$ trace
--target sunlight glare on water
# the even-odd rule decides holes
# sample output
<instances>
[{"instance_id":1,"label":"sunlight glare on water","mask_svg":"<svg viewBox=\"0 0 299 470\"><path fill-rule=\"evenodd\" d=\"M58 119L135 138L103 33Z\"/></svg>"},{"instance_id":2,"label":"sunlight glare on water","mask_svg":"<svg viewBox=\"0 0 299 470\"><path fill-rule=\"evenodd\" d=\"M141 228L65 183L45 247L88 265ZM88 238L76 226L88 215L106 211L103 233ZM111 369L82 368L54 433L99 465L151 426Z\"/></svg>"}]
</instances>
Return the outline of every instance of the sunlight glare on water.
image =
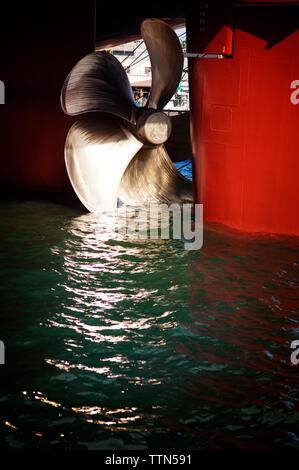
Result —
<instances>
[{"instance_id":1,"label":"sunlight glare on water","mask_svg":"<svg viewBox=\"0 0 299 470\"><path fill-rule=\"evenodd\" d=\"M45 201L9 202L1 205L2 237L1 264L1 337L6 347L6 365L1 367L1 385L0 408L1 413L0 444L2 448L149 449L166 447L192 449L298 448L298 367L290 363L291 341L299 339L298 314L298 239L294 237L250 235L211 224L205 224L203 249L194 251L185 251L183 240L141 240L115 234L114 216L87 214L76 207Z\"/></svg>"}]
</instances>

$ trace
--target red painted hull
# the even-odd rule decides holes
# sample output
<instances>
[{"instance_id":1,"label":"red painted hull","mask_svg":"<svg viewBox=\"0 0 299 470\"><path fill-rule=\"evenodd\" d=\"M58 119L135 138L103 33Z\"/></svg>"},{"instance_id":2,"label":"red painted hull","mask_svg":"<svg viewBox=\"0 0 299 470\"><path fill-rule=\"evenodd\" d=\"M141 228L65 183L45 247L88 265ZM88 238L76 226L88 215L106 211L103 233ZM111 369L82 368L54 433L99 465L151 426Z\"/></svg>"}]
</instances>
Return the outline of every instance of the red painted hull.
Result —
<instances>
[{"instance_id":1,"label":"red painted hull","mask_svg":"<svg viewBox=\"0 0 299 470\"><path fill-rule=\"evenodd\" d=\"M220 222L235 228L253 232L265 232L299 234L299 219L298 215L299 199L298 183L299 167L299 103L295 104L296 90L291 88L291 84L299 78L299 33L296 26L299 16L299 7L277 5L232 7L228 2L227 9L230 22L226 21L225 27L217 28L218 47L230 42L229 28L233 32L232 57L223 59L211 58L190 59L191 116L192 126L194 193L196 202L204 204L204 216L206 221ZM204 47L199 32L199 18L194 15L187 16L187 28L190 52L214 52L215 34L211 34L210 43L206 40L207 31L203 32L205 36ZM213 27L213 15L211 15L206 30ZM215 14L215 22L219 21Z\"/></svg>"},{"instance_id":2,"label":"red painted hull","mask_svg":"<svg viewBox=\"0 0 299 470\"><path fill-rule=\"evenodd\" d=\"M0 182L2 191L59 191L72 190L67 175L64 162L64 146L67 133L75 119L64 115L60 105L60 92L64 81L73 66L84 56L94 50L95 34L95 0L88 0L84 2L62 1L53 0L51 4L41 2L6 5L5 13L0 20L1 51L0 78L5 84L5 104L0 106L1 157L0 162Z\"/></svg>"}]
</instances>

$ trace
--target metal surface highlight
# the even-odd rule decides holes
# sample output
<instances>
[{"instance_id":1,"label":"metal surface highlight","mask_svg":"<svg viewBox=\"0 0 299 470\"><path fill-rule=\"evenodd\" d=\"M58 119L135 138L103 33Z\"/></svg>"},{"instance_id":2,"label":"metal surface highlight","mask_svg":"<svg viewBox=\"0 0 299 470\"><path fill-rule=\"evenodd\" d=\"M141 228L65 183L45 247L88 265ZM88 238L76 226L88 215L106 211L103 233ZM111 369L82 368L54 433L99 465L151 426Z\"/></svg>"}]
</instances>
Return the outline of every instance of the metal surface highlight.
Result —
<instances>
[{"instance_id":1,"label":"metal surface highlight","mask_svg":"<svg viewBox=\"0 0 299 470\"><path fill-rule=\"evenodd\" d=\"M180 43L174 31L163 21L155 19L144 20L141 26L141 33L148 48L153 71L153 83L148 103L142 108L137 108L128 78L121 64L114 56L105 51L91 53L77 63L66 79L61 92L61 105L64 112L69 115L95 113L76 122L69 131L65 146L65 159L68 175L75 191L81 201L90 212L99 212L116 209L118 199L127 204L134 204L154 202L175 202L192 201L192 183L181 175L174 166L164 146L171 134L172 127L171 120L162 110L177 89L183 69L183 56Z\"/></svg>"}]
</instances>

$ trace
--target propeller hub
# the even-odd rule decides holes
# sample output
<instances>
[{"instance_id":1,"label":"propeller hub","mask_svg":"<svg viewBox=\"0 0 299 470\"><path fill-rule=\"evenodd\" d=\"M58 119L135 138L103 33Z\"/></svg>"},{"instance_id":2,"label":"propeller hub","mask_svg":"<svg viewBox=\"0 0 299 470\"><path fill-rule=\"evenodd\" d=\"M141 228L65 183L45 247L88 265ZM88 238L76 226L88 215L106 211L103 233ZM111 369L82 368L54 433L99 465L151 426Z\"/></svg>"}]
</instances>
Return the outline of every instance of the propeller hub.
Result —
<instances>
[{"instance_id":1,"label":"propeller hub","mask_svg":"<svg viewBox=\"0 0 299 470\"><path fill-rule=\"evenodd\" d=\"M158 145L162 144L167 141L171 133L172 126L169 117L165 114L163 112L151 109L148 109L142 113L137 122L137 127L138 137L146 142L151 144Z\"/></svg>"}]
</instances>

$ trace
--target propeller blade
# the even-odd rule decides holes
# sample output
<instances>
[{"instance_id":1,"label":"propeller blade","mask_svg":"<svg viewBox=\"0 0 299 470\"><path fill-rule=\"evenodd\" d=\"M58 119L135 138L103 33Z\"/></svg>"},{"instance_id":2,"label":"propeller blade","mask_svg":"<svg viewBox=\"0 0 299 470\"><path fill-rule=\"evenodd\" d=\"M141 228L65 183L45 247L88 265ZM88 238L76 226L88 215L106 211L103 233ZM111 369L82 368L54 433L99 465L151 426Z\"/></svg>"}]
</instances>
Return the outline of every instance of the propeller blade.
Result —
<instances>
[{"instance_id":1,"label":"propeller blade","mask_svg":"<svg viewBox=\"0 0 299 470\"><path fill-rule=\"evenodd\" d=\"M61 105L64 112L69 115L76 115L89 112L104 112L116 115L136 125L136 107L133 94L126 72L118 60L111 54L105 51L91 53L86 56L77 63L71 71L64 83L61 93Z\"/></svg>"},{"instance_id":2,"label":"propeller blade","mask_svg":"<svg viewBox=\"0 0 299 470\"><path fill-rule=\"evenodd\" d=\"M152 84L147 107L162 110L176 91L181 78L183 67L183 55L181 46L178 37L169 25L161 20L157 19L145 19L141 25L141 34L149 53L152 71Z\"/></svg>"},{"instance_id":3,"label":"propeller blade","mask_svg":"<svg viewBox=\"0 0 299 470\"><path fill-rule=\"evenodd\" d=\"M193 201L192 192L192 183L182 175L173 165L163 145L152 147L148 147L144 145L131 161L123 175L119 186L118 197L123 203L132 205L137 204L152 203L165 203L189 201Z\"/></svg>"},{"instance_id":4,"label":"propeller blade","mask_svg":"<svg viewBox=\"0 0 299 470\"><path fill-rule=\"evenodd\" d=\"M97 212L116 209L117 203L118 186L125 170L130 161L142 146L141 142L137 140L127 128L122 120L109 115L96 116L82 118L71 127L67 136L65 147L65 160L69 178L77 195L85 207L91 212Z\"/></svg>"},{"instance_id":5,"label":"propeller blade","mask_svg":"<svg viewBox=\"0 0 299 470\"><path fill-rule=\"evenodd\" d=\"M192 158L192 151L190 135L190 115L188 111L184 113L180 114L170 117L172 126L172 131L168 140L164 144L169 155L172 161L175 162L183 161Z\"/></svg>"}]
</instances>

